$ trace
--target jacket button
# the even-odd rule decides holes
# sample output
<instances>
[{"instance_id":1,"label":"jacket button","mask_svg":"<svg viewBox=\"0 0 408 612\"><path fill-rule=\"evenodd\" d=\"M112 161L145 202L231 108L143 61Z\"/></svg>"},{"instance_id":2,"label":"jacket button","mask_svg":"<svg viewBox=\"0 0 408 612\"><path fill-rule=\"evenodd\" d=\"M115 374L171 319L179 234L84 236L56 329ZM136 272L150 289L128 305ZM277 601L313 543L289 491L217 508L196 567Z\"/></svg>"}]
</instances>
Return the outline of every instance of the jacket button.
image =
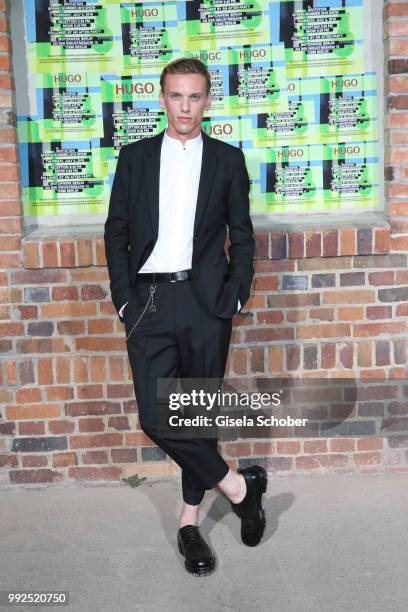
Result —
<instances>
[{"instance_id":1,"label":"jacket button","mask_svg":"<svg viewBox=\"0 0 408 612\"><path fill-rule=\"evenodd\" d=\"M197 240L198 238L198 236L194 236L194 238L192 239Z\"/></svg>"}]
</instances>

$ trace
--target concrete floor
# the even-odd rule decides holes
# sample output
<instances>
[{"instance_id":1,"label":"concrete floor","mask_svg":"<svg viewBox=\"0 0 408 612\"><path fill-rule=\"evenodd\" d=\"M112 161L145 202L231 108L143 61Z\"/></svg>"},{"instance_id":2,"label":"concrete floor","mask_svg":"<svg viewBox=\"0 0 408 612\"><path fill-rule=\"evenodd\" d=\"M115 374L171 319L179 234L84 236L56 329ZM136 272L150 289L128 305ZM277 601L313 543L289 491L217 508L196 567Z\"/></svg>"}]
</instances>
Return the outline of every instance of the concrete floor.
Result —
<instances>
[{"instance_id":1,"label":"concrete floor","mask_svg":"<svg viewBox=\"0 0 408 612\"><path fill-rule=\"evenodd\" d=\"M177 515L180 508L180 478L149 479L135 489L123 483L109 486L100 484L5 487L1 489L0 521L1 589L69 590L70 606L47 608L75 612L158 612L162 610L178 612L234 612L255 609L261 612L406 612L408 608L408 474L366 476L315 476L307 478L270 479L264 506L267 513L267 526L263 542L256 548L245 547L239 540L239 519L230 510L226 499L214 490L207 493L201 514L201 531L215 550L218 558L217 570L212 576L198 578L187 573L176 545ZM1 607L1 611L21 612L36 609L22 605Z\"/></svg>"}]
</instances>

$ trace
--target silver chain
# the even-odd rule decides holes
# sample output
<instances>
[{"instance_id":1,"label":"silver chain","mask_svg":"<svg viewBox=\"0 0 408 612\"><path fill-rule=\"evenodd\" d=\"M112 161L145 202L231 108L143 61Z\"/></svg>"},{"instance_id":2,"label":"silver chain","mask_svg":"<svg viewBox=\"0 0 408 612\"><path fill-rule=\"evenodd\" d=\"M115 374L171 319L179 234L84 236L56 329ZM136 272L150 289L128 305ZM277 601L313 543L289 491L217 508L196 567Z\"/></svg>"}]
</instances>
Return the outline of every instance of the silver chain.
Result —
<instances>
[{"instance_id":1,"label":"silver chain","mask_svg":"<svg viewBox=\"0 0 408 612\"><path fill-rule=\"evenodd\" d=\"M127 341L140 321L146 311L146 310L150 303L149 313L150 312L156 312L156 306L154 302L154 295L156 288L156 284L152 284L149 288L150 294L148 299L142 312L137 320L126 337L126 341Z\"/></svg>"}]
</instances>

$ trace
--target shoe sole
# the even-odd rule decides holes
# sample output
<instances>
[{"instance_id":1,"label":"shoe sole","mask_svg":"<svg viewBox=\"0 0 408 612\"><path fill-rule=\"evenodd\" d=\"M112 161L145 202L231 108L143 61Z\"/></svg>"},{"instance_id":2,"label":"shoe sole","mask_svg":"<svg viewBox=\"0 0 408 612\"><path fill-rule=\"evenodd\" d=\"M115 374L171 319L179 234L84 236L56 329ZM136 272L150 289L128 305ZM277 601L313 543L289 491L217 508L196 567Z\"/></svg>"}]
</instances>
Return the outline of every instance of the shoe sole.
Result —
<instances>
[{"instance_id":1,"label":"shoe sole","mask_svg":"<svg viewBox=\"0 0 408 612\"><path fill-rule=\"evenodd\" d=\"M260 473L261 481L258 492L257 497L257 502L259 513L262 523L262 529L260 533L258 541L254 543L250 543L245 542L241 535L241 538L247 546L255 547L259 543L263 536L266 524L266 518L265 511L262 507L262 495L266 492L268 483L268 479L267 474L265 468L261 467L259 473Z\"/></svg>"},{"instance_id":2,"label":"shoe sole","mask_svg":"<svg viewBox=\"0 0 408 612\"><path fill-rule=\"evenodd\" d=\"M195 576L200 577L207 576L215 572L216 564L215 557L208 567L199 567L189 564L187 560L185 560L185 569L190 573ZM184 551L181 544L178 541L178 548L180 553L184 556Z\"/></svg>"},{"instance_id":3,"label":"shoe sole","mask_svg":"<svg viewBox=\"0 0 408 612\"><path fill-rule=\"evenodd\" d=\"M263 523L263 529L265 528L266 520L265 511L262 507L262 496L266 491L268 482L267 473L265 469L263 469L262 474L262 484L260 488L260 492L258 494L258 503ZM262 534L263 536L263 531Z\"/></svg>"}]
</instances>

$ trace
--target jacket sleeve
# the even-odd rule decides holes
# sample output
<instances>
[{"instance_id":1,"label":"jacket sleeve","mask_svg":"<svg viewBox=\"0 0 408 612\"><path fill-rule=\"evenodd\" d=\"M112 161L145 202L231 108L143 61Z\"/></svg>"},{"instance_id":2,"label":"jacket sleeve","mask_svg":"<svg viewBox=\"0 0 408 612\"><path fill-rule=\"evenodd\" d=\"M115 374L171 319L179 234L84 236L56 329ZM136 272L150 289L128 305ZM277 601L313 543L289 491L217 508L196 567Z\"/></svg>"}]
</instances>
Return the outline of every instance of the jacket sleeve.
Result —
<instances>
[{"instance_id":1,"label":"jacket sleeve","mask_svg":"<svg viewBox=\"0 0 408 612\"><path fill-rule=\"evenodd\" d=\"M104 228L105 252L110 280L110 288L112 301L118 313L122 305L131 298L131 293L129 269L129 235L128 202L130 186L130 170L126 157L126 147L122 147L119 154L109 202L108 214Z\"/></svg>"},{"instance_id":2,"label":"jacket sleeve","mask_svg":"<svg viewBox=\"0 0 408 612\"><path fill-rule=\"evenodd\" d=\"M230 259L230 278L236 278L239 283L239 298L242 308L250 296L250 290L254 273L253 262L255 247L255 242L252 223L250 216L249 194L250 182L242 150L238 149L237 160L235 164L227 200L227 219L230 245L228 250Z\"/></svg>"}]
</instances>

